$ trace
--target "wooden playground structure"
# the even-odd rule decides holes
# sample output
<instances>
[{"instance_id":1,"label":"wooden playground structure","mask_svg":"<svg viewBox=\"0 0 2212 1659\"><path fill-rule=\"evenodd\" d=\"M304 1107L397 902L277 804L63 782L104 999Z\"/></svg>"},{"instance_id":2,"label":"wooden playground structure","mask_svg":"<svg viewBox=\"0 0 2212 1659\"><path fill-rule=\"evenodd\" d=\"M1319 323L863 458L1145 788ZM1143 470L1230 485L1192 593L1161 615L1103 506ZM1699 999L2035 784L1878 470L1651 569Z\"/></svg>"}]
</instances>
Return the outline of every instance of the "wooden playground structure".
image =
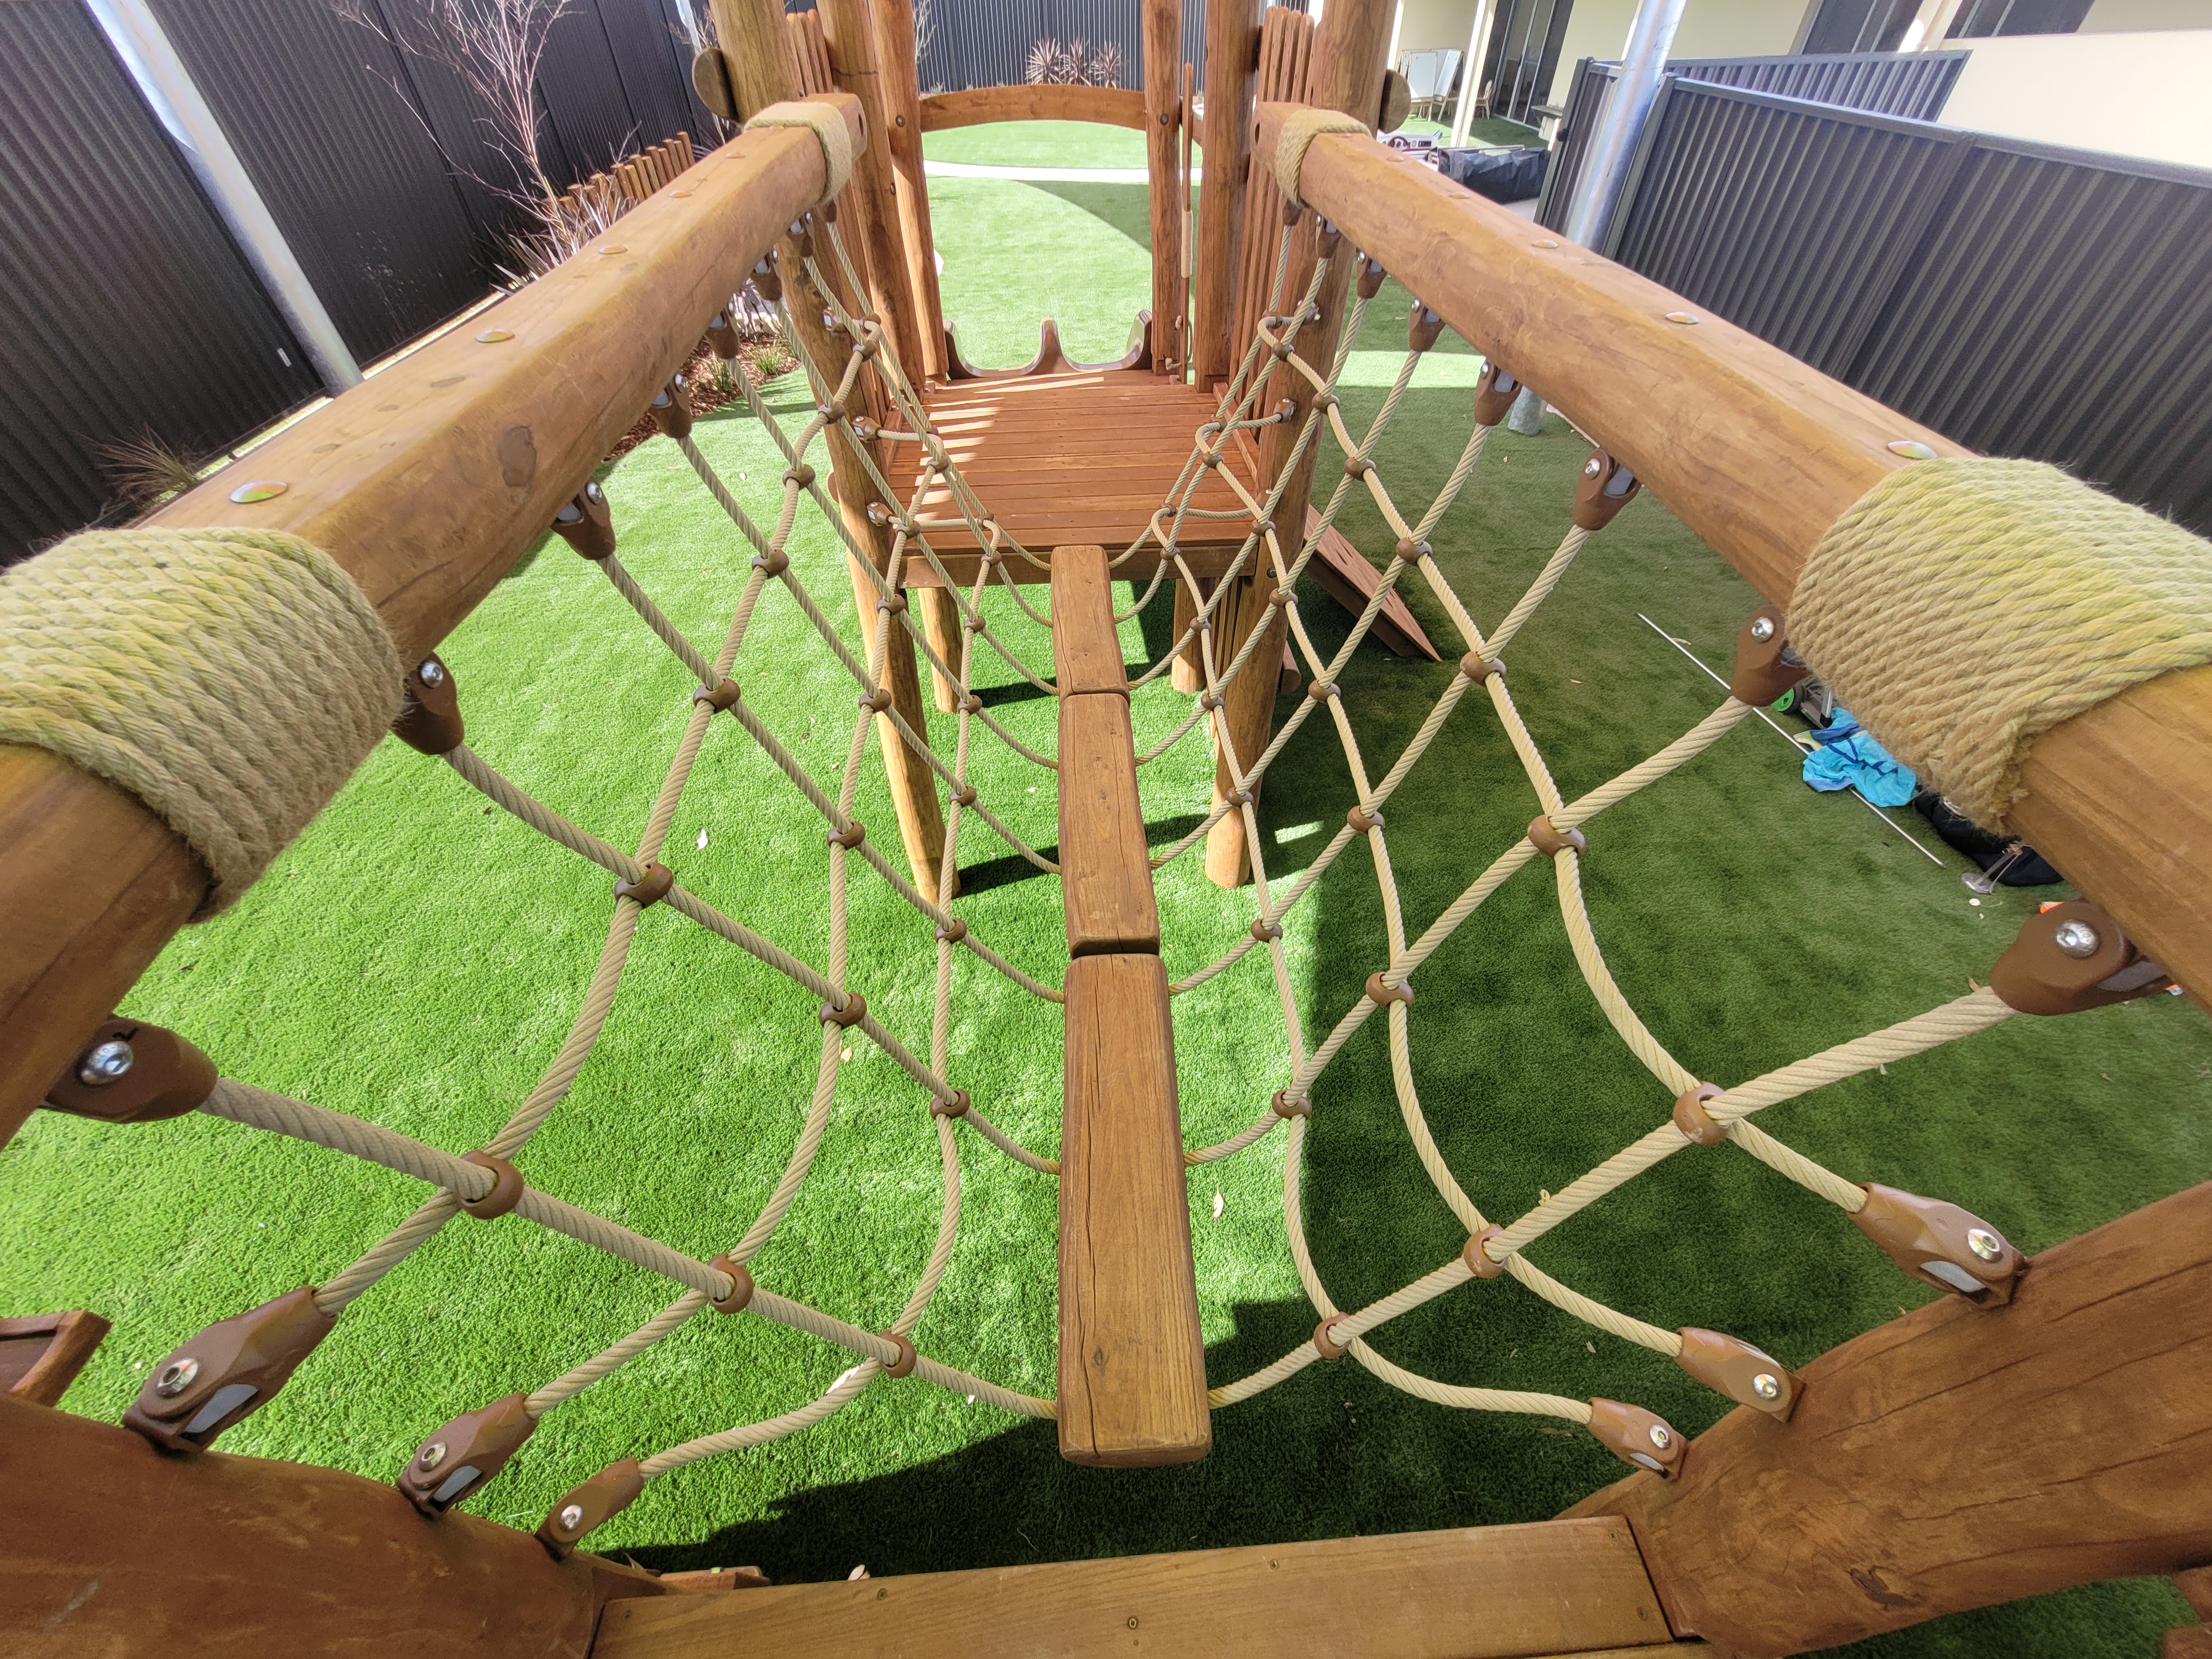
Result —
<instances>
[{"instance_id":1,"label":"wooden playground structure","mask_svg":"<svg viewBox=\"0 0 2212 1659\"><path fill-rule=\"evenodd\" d=\"M691 645L639 593L638 613L700 677L670 805L702 732L728 712L774 754L732 676L745 618L762 593L803 588L783 549L794 513L808 501L840 526L860 637L829 642L865 690L829 829L834 895L865 862L934 926L939 1027L927 1059L908 1053L843 980L842 909L830 969L774 963L819 1006L825 1109L841 1031L860 1026L893 1054L926 1096L950 1163L954 1133L976 1133L1060 1182L1060 1347L1054 1401L1036 1401L939 1365L906 1332L866 1333L775 1295L745 1267L756 1242L702 1263L532 1188L513 1159L535 1121L466 1157L220 1079L188 1039L115 1016L164 943L236 892L231 872L139 794L58 748L0 742L0 1133L43 1106L125 1124L199 1109L338 1148L418 1176L434 1193L394 1236L514 1211L678 1281L684 1297L580 1379L518 1395L437 1430L396 1484L205 1449L258 1407L393 1259L222 1322L152 1369L126 1427L54 1403L99 1340L87 1314L0 1325L0 1631L12 1653L1517 1656L1656 1650L1781 1656L1852 1640L1972 1607L2122 1575L2172 1574L2212 1620L2212 1183L2193 1188L2031 1259L1958 1206L1842 1181L1757 1130L1748 1115L1773 1101L2016 1014L2052 1016L2165 989L2212 995L2212 667L2149 673L2041 729L2019 761L2007 822L2077 884L2086 898L2033 921L1971 998L1732 1090L1684 1074L1663 1051L1639 1054L1675 1097L1648 1140L1510 1226L1485 1219L1439 1173L1468 1249L1419 1284L1366 1310L1327 1302L1310 1343L1243 1382L1209 1389L1190 1243L1185 1170L1279 1130L1290 1137L1292 1209L1308 1088L1348 1030L1381 1013L1401 1054L1425 939L1391 912L1391 961L1244 1137L1186 1150L1115 585L1176 607L1174 659L1155 670L1192 699L1217 754L1212 811L1188 841L1224 886L1253 884L1249 942L1281 977L1280 915L1304 889L1269 886L1254 815L1286 649L1308 682L1297 718L1345 732L1359 793L1336 845L1374 851L1380 868L1384 799L1409 760L1369 781L1328 672L1298 619L1296 580L1332 567L1360 618L1347 653L1391 615L1392 586L1417 574L1472 641L1437 720L1461 698L1487 703L1524 740L1498 656L1522 611L1486 635L1458 605L1333 390L1347 329L1389 272L1417 295L1406 371L1448 326L1487 358L1454 490L1522 383L1537 389L1597 445L1548 581L1638 487L1650 489L1768 601L1747 623L1723 708L1645 767L1577 802L1560 801L1531 744L1520 743L1540 810L1494 878L1541 860L1580 949L1579 824L1697 752L1806 671L1790 643L1838 525L1917 469L1967 459L1960 448L1723 322L1462 191L1369 135L1403 113L1383 0L1330 0L1320 22L1256 0L1212 0L1201 124L1176 0L1144 0L1144 90L1022 86L922 97L909 0L714 0L719 39L694 77L746 130L651 187L617 226L552 274L348 393L165 508L143 528L192 545L280 533L321 550L389 635L396 732L617 879L615 936L663 900L765 962L774 949L687 890L657 854L629 854L558 818L468 750L440 642L548 529L628 584L604 498L589 480L641 410L685 447L711 488L675 376L750 275L815 376L820 405L793 442L772 530L727 507L759 553L720 655ZM1188 1462L1212 1444L1212 1411L1306 1367L1349 1355L1395 1381L1364 1334L1405 1307L1500 1275L1645 1343L1737 1405L1689 1442L1642 1409L1406 1381L1447 1407L1547 1412L1588 1429L1632 1471L1551 1522L835 1583L740 1587L730 1574L657 1576L577 1547L647 1481L750 1430L624 1462L581 1482L533 1536L455 1510L527 1437L535 1417L702 1308L806 1329L859 1357L829 1409L882 1376L961 1388L1056 1425L1062 1455L1114 1468ZM1951 1293L1790 1372L1748 1342L1655 1328L1558 1286L1521 1254L1546 1227L1683 1147L1731 1142L1846 1212L1905 1271ZM956 955L1015 976L950 908L969 732L988 723L968 677L995 587L1016 603L1049 596L1066 973L1062 1127L1056 1159L1013 1147L945 1072L946 988ZM941 314L921 136L957 125L1051 118L1146 133L1153 261L1150 309L1121 362L1079 365L1049 326L1026 368L978 373ZM851 817L855 763L872 730L895 804L902 861ZM1330 537L1338 501L1364 489L1401 538L1382 569ZM1625 1039L1656 1044L1601 963L1584 964ZM1342 482L1318 514L1316 433L1346 451ZM958 714L957 754L929 748L928 714ZM2167 1657L2212 1655L2212 1632L2177 1632ZM1192 213L1191 154L1203 143L1206 190Z\"/></svg>"}]
</instances>

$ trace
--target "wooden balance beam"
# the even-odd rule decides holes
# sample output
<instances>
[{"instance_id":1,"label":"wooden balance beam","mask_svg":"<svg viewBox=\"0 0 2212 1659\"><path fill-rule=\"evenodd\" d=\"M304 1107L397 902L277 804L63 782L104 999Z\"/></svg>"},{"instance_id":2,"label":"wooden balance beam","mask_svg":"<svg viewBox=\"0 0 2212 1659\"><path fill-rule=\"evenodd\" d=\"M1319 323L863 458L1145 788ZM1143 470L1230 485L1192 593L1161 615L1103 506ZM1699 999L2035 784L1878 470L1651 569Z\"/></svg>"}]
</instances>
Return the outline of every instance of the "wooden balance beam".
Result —
<instances>
[{"instance_id":1,"label":"wooden balance beam","mask_svg":"<svg viewBox=\"0 0 2212 1659\"><path fill-rule=\"evenodd\" d=\"M1112 579L1103 548L1064 546L1052 556L1054 656L1059 681L1059 848L1071 960L1065 984L1064 1087L1060 1181L1058 1420L1061 1455L1082 1464L1133 1468L1195 1461L1211 1449L1211 1426L1191 1244L1167 983L1159 956L1159 923L1137 784L1127 682L1112 612Z\"/></svg>"}]
</instances>

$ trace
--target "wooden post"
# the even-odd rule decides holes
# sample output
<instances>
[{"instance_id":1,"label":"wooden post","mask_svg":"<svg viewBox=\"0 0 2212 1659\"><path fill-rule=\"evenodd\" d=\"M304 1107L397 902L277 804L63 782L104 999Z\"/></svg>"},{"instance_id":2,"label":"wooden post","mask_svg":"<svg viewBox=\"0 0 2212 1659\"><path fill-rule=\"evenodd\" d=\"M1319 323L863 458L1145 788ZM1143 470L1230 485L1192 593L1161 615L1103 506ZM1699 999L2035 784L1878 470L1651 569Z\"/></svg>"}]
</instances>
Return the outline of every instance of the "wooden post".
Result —
<instances>
[{"instance_id":1,"label":"wooden post","mask_svg":"<svg viewBox=\"0 0 2212 1659\"><path fill-rule=\"evenodd\" d=\"M837 86L860 99L870 141L866 150L855 159L854 189L847 193L868 250L868 266L873 309L890 328L901 363L919 366L924 358L916 306L909 289L909 264L903 241L894 174L894 156L884 136L892 131L890 106L878 63L876 40L867 0L823 0L821 10L830 61ZM850 238L857 228L848 222L844 232ZM908 372L919 380L919 367Z\"/></svg>"},{"instance_id":2,"label":"wooden post","mask_svg":"<svg viewBox=\"0 0 2212 1659\"><path fill-rule=\"evenodd\" d=\"M1272 604L1274 580L1265 566L1239 580L1228 628L1215 629L1217 667L1231 659L1255 628L1266 632L1244 671L1228 690L1224 712L1240 767L1249 769L1269 741L1279 678L1275 669L1288 629L1284 611ZM1332 0L1323 15L1316 47L1310 104L1372 122L1380 106L1387 44L1395 13L1394 0ZM1287 559L1302 545L1315 469L1327 437L1318 434L1293 467L1294 441L1310 405L1312 388L1302 377L1281 367L1273 374L1263 408L1287 399L1296 406L1293 418L1262 432L1261 477L1270 484L1291 470L1274 516L1274 532ZM1346 235L1316 296L1321 315L1299 333L1295 344L1306 362L1326 365L1334 359L1355 257L1352 238ZM1241 813L1231 811L1218 821L1207 836L1206 873L1219 886L1237 886L1249 878L1250 863ZM1310 281L1317 246L1313 216L1309 215L1294 250L1285 289L1287 309ZM1213 800L1218 806L1234 787L1225 756L1218 760Z\"/></svg>"},{"instance_id":3,"label":"wooden post","mask_svg":"<svg viewBox=\"0 0 2212 1659\"><path fill-rule=\"evenodd\" d=\"M1202 389L1233 373L1241 345L1232 338L1246 193L1245 175L1251 152L1251 126L1264 0L1207 0L1203 182L1200 195L1198 250L1194 278L1195 317L1192 346L1196 382Z\"/></svg>"},{"instance_id":4,"label":"wooden post","mask_svg":"<svg viewBox=\"0 0 2212 1659\"><path fill-rule=\"evenodd\" d=\"M1203 668L1198 641L1194 636L1191 643L1179 650L1169 673L1173 690L1186 695L1194 695L1204 690ZM1180 579L1179 574L1176 578L1172 628L1175 638L1181 640L1196 622L1200 600L1193 596L1189 585ZM1201 578L1201 586L1210 594L1212 583Z\"/></svg>"},{"instance_id":5,"label":"wooden post","mask_svg":"<svg viewBox=\"0 0 2212 1659\"><path fill-rule=\"evenodd\" d=\"M1942 1615L2109 1577L2168 1573L2212 1559L2212 1510L2205 1458L2212 1428L2212 1182L2135 1212L2036 1256L2010 1305L1988 1312L1947 1297L1844 1344L1802 1368L1802 1399L1789 1424L1740 1407L1692 1444L1677 1482L1635 1474L1575 1506L1570 1516L1622 1515L1630 1520L1672 1624L1749 1656L1779 1656L1840 1644Z\"/></svg>"},{"instance_id":6,"label":"wooden post","mask_svg":"<svg viewBox=\"0 0 2212 1659\"><path fill-rule=\"evenodd\" d=\"M918 47L915 28L914 0L872 0L878 70L891 125L886 137L895 176L902 244L908 267L908 289L921 341L922 359L907 365L911 378L940 378L945 374L943 313L923 154Z\"/></svg>"},{"instance_id":7,"label":"wooden post","mask_svg":"<svg viewBox=\"0 0 2212 1659\"><path fill-rule=\"evenodd\" d=\"M1182 374L1188 363L1187 341L1178 301L1182 270L1182 250L1183 207L1177 185L1177 144L1182 74L1181 0L1142 0L1141 25L1152 264L1152 351L1154 373Z\"/></svg>"},{"instance_id":8,"label":"wooden post","mask_svg":"<svg viewBox=\"0 0 2212 1659\"><path fill-rule=\"evenodd\" d=\"M456 1510L433 1521L420 1515L394 1486L339 1471L211 1451L188 1458L163 1454L131 1431L0 1395L0 1480L10 1498L0 1510L0 1644L14 1653L114 1655L471 1653L489 1659L583 1659L609 1600L663 1594L652 1575L581 1552L559 1562L532 1535Z\"/></svg>"},{"instance_id":9,"label":"wooden post","mask_svg":"<svg viewBox=\"0 0 2212 1659\"><path fill-rule=\"evenodd\" d=\"M951 590L931 585L909 590L920 608L927 640L939 659L957 670L961 660L962 623L958 604ZM932 678L935 705L940 712L953 713L957 702L957 687L945 674L933 668Z\"/></svg>"}]
</instances>

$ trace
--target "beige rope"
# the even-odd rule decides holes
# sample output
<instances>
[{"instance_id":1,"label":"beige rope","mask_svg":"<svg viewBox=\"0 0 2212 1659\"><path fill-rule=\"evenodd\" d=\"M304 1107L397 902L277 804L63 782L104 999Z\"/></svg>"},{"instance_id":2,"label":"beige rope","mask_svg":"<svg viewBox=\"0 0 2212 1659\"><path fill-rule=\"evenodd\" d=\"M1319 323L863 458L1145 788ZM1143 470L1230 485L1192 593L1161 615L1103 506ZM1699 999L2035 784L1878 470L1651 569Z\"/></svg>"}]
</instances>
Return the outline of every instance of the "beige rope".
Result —
<instances>
[{"instance_id":1,"label":"beige rope","mask_svg":"<svg viewBox=\"0 0 2212 1659\"><path fill-rule=\"evenodd\" d=\"M1287 200L1304 204L1298 178L1307 150L1316 137L1326 132L1346 132L1368 136L1369 127L1355 118L1328 109L1301 107L1285 113L1273 166L1276 182Z\"/></svg>"},{"instance_id":2,"label":"beige rope","mask_svg":"<svg viewBox=\"0 0 2212 1659\"><path fill-rule=\"evenodd\" d=\"M792 100L772 104L757 112L744 124L746 130L762 127L804 127L812 131L821 144L825 168L825 184L818 201L831 201L842 192L850 178L854 158L851 134L841 112L832 103Z\"/></svg>"},{"instance_id":3,"label":"beige rope","mask_svg":"<svg viewBox=\"0 0 2212 1659\"><path fill-rule=\"evenodd\" d=\"M1875 736L1903 762L1983 826L1996 830L2023 789L2019 775L2028 748L2044 731L2145 680L2212 660L2212 544L2142 509L2112 499L2040 462L1948 457L1906 465L1886 477L1837 521L1808 559L1790 605L1791 641Z\"/></svg>"},{"instance_id":4,"label":"beige rope","mask_svg":"<svg viewBox=\"0 0 2212 1659\"><path fill-rule=\"evenodd\" d=\"M0 741L46 748L133 793L195 849L215 878L197 915L203 919L231 904L341 788L401 711L404 672L388 632L352 578L322 550L289 533L228 527L85 532L0 575Z\"/></svg>"}]
</instances>

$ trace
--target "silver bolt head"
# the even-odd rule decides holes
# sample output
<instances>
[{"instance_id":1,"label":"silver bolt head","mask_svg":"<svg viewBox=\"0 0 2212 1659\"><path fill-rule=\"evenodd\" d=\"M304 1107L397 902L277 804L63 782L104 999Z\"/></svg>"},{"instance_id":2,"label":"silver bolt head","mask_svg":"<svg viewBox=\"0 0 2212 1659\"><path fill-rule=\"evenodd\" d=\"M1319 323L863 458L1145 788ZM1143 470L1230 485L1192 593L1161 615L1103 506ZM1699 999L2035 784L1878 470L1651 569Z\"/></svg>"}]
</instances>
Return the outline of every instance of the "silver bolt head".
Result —
<instances>
[{"instance_id":1,"label":"silver bolt head","mask_svg":"<svg viewBox=\"0 0 2212 1659\"><path fill-rule=\"evenodd\" d=\"M434 659L424 660L417 671L420 678L426 686L434 688L442 684L447 678L447 672L442 664Z\"/></svg>"},{"instance_id":2,"label":"silver bolt head","mask_svg":"<svg viewBox=\"0 0 2212 1659\"><path fill-rule=\"evenodd\" d=\"M1602 463L1594 456L1587 461L1583 470L1583 476L1589 477L1596 477L1602 471Z\"/></svg>"},{"instance_id":3,"label":"silver bolt head","mask_svg":"<svg viewBox=\"0 0 2212 1659\"><path fill-rule=\"evenodd\" d=\"M1966 1240L1969 1248L1976 1256L1985 1261L1995 1262L2003 1253L2002 1241L1990 1231L1981 1228L1973 1228L1967 1231Z\"/></svg>"},{"instance_id":4,"label":"silver bolt head","mask_svg":"<svg viewBox=\"0 0 2212 1659\"><path fill-rule=\"evenodd\" d=\"M173 1398L181 1394L192 1384L199 1373L200 1366L196 1358L185 1356L170 1363L158 1373L155 1385L156 1394L164 1398Z\"/></svg>"},{"instance_id":5,"label":"silver bolt head","mask_svg":"<svg viewBox=\"0 0 2212 1659\"><path fill-rule=\"evenodd\" d=\"M559 1525L564 1530L574 1531L580 1526L584 1519L584 1510L580 1504L572 1503L563 1506L558 1512L556 1518Z\"/></svg>"},{"instance_id":6,"label":"silver bolt head","mask_svg":"<svg viewBox=\"0 0 2212 1659\"><path fill-rule=\"evenodd\" d=\"M595 503L599 502L604 499L603 489L596 479L586 483L584 492L587 499Z\"/></svg>"},{"instance_id":7,"label":"silver bolt head","mask_svg":"<svg viewBox=\"0 0 2212 1659\"><path fill-rule=\"evenodd\" d=\"M1751 638L1756 641L1763 643L1772 639L1776 630L1773 618L1765 616L1760 616L1753 620L1749 629Z\"/></svg>"},{"instance_id":8,"label":"silver bolt head","mask_svg":"<svg viewBox=\"0 0 2212 1659\"><path fill-rule=\"evenodd\" d=\"M1653 1447L1663 1452L1669 1448L1672 1443L1672 1435L1663 1424L1653 1424L1649 1431L1649 1437Z\"/></svg>"},{"instance_id":9,"label":"silver bolt head","mask_svg":"<svg viewBox=\"0 0 2212 1659\"><path fill-rule=\"evenodd\" d=\"M1759 1398L1767 1401L1777 1400L1781 1391L1778 1378L1771 1373L1761 1372L1755 1376L1752 1382L1753 1392Z\"/></svg>"},{"instance_id":10,"label":"silver bolt head","mask_svg":"<svg viewBox=\"0 0 2212 1659\"><path fill-rule=\"evenodd\" d=\"M100 1087L112 1084L128 1073L135 1061L135 1054L130 1043L120 1039L110 1039L96 1045L82 1057L76 1073L79 1081L86 1086Z\"/></svg>"},{"instance_id":11,"label":"silver bolt head","mask_svg":"<svg viewBox=\"0 0 2212 1659\"><path fill-rule=\"evenodd\" d=\"M422 1448L417 1459L418 1467L425 1471L433 1471L441 1465L447 1456L448 1447L443 1441L433 1441Z\"/></svg>"},{"instance_id":12,"label":"silver bolt head","mask_svg":"<svg viewBox=\"0 0 2212 1659\"><path fill-rule=\"evenodd\" d=\"M2101 942L2098 931L2087 922L2075 919L2062 922L2054 932L2053 940L2061 951L2073 957L2084 958L2094 955Z\"/></svg>"}]
</instances>

